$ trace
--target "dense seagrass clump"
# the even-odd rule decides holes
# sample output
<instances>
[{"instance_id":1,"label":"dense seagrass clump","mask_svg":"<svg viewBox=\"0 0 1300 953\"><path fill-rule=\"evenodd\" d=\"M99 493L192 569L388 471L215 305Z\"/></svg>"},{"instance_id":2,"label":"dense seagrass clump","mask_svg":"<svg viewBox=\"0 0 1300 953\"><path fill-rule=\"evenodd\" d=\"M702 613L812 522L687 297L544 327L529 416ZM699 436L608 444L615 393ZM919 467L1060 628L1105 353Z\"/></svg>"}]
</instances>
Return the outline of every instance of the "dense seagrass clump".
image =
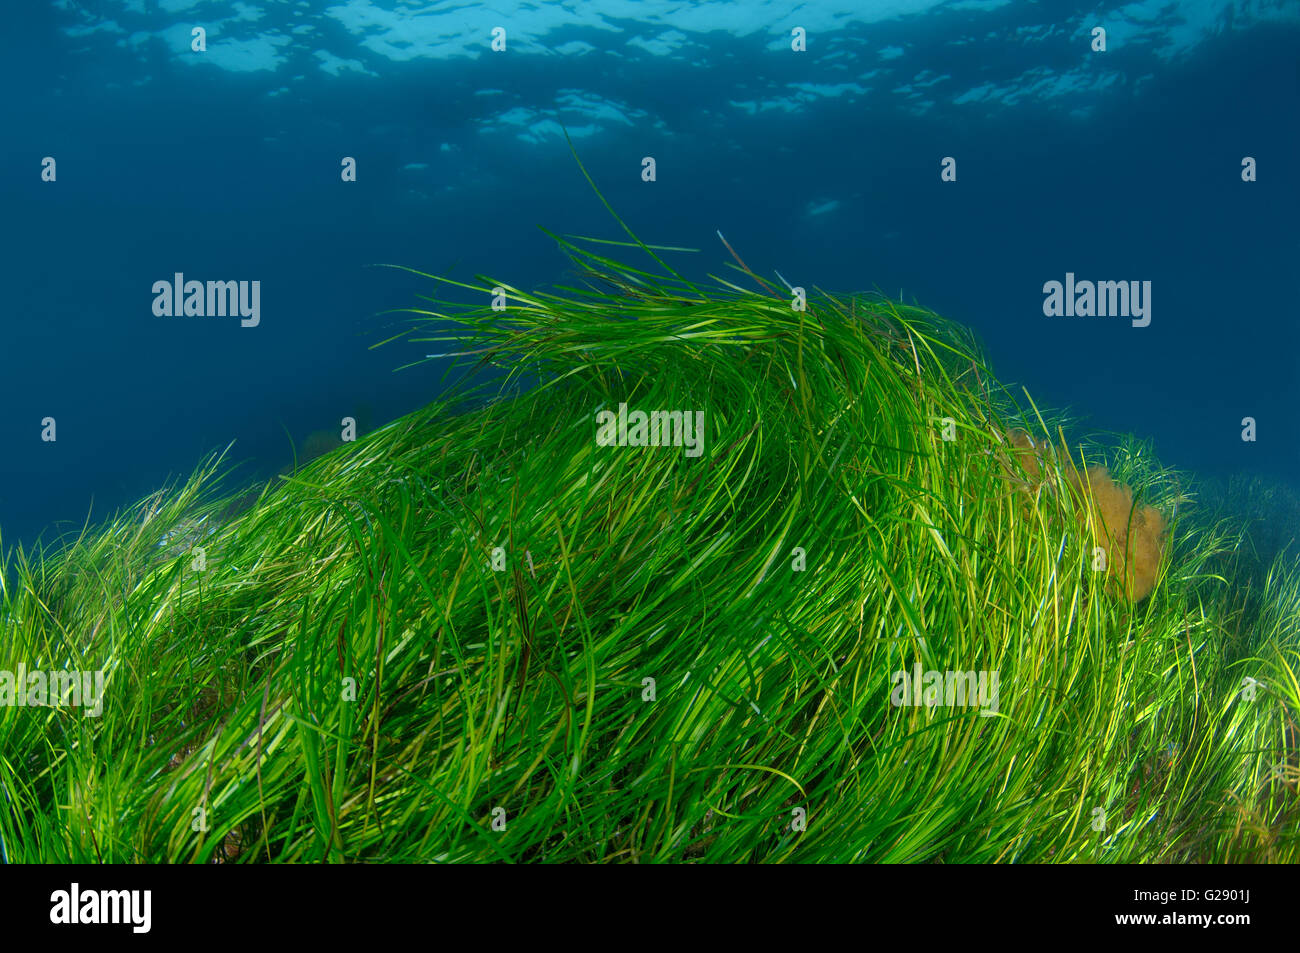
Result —
<instances>
[{"instance_id":1,"label":"dense seagrass clump","mask_svg":"<svg viewBox=\"0 0 1300 953\"><path fill-rule=\"evenodd\" d=\"M591 240L559 239L579 267L579 287L526 293L498 280L441 281L467 300L414 310L410 336L493 372L246 495L216 483L221 458L206 462L188 482L64 546L16 555L0 613L0 669L99 669L107 675L99 716L71 707L0 707L0 845L7 860L200 861L998 861L1296 860L1297 575L1280 564L1248 626L1232 584L1233 526L1208 519L1175 521L1144 601L1094 566L1098 520L1082 521L1061 454L1027 467L1006 453L1011 429L1060 434L1066 421L1016 404L960 326L877 295L800 295L737 268L738 280L687 281L663 259L678 250L623 243L650 256L652 272L598 255ZM1148 505L1172 507L1190 497L1136 440L1078 450Z\"/></svg>"}]
</instances>

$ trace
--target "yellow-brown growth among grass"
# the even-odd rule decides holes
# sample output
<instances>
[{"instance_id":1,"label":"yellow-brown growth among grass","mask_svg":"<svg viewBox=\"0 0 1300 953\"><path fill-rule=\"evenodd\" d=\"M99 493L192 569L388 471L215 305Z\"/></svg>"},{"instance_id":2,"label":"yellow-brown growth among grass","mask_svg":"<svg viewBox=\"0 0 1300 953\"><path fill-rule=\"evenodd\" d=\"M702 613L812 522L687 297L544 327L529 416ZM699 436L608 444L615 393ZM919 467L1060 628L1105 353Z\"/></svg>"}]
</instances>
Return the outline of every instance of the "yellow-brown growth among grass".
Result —
<instances>
[{"instance_id":1,"label":"yellow-brown growth among grass","mask_svg":"<svg viewBox=\"0 0 1300 953\"><path fill-rule=\"evenodd\" d=\"M1165 552L1169 529L1160 510L1149 504L1136 504L1131 487L1114 481L1105 465L1093 465L1080 472L1069 455L1063 452L1055 459L1046 439L1036 441L1022 428L1013 428L1005 434L1010 447L1009 456L1002 457L1004 475L1029 497L1042 487L1054 488L1048 478L1058 467L1071 491L1078 526L1094 543L1094 553L1100 551L1108 577L1131 602L1140 602L1150 594L1155 585ZM1010 456L1017 461L1027 480L1022 479L1008 464Z\"/></svg>"}]
</instances>

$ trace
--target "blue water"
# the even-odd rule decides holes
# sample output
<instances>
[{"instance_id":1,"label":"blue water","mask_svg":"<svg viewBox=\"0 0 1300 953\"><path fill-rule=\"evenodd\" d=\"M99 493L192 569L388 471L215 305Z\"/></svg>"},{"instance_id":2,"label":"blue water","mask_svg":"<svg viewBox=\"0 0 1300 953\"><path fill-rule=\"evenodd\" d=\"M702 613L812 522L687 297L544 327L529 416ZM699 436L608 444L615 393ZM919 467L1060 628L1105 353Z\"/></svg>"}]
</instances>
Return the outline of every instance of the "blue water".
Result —
<instances>
[{"instance_id":1,"label":"blue water","mask_svg":"<svg viewBox=\"0 0 1300 953\"><path fill-rule=\"evenodd\" d=\"M1092 426L1150 437L1165 462L1204 474L1245 473L1300 483L1300 333L1297 329L1300 187L1300 2L1040 3L820 0L816 4L635 2L627 0L491 5L373 0L281 3L189 0L64 0L5 9L0 193L5 308L0 324L0 533L6 546L106 516L230 441L251 474L273 474L312 430L337 429L344 415L372 427L431 400L445 368L437 363L393 373L430 348L405 342L369 349L402 321L381 311L413 304L429 283L373 264L391 262L466 278L483 271L520 287L563 281L569 265L536 227L622 239L571 160L561 122L609 200L646 241L700 248L681 265L694 275L720 272L729 257L714 233L720 229L754 270L812 288L897 292L977 329L1002 379L1024 384L1042 406L1075 408ZM261 281L260 324L244 328L237 317L156 317L152 285L179 272L188 279ZM1152 282L1150 325L1136 328L1126 317L1045 317L1043 284L1076 278ZM190 51L191 27L207 28L207 52ZM657 182L641 181L641 157L656 157ZM1090 50L1092 26L1107 28L1107 51ZM342 157L357 159L357 182L340 181ZM944 156L956 158L957 181L940 181ZM806 52L789 49L794 26L807 30ZM1258 181L1241 181L1244 156L1257 160ZM494 26L506 28L506 51L489 49ZM1241 441L1245 416L1257 419L1258 440ZM56 419L57 441L41 441L44 417ZM56 159L56 182L41 181L45 156Z\"/></svg>"}]
</instances>

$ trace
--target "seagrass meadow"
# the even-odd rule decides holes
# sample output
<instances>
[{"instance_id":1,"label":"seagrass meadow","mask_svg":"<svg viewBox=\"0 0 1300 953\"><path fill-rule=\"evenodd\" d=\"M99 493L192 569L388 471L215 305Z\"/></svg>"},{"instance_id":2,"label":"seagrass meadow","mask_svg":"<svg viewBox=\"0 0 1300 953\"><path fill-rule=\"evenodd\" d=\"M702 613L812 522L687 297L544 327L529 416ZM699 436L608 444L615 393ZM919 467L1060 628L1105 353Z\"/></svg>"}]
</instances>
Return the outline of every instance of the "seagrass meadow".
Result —
<instances>
[{"instance_id":1,"label":"seagrass meadow","mask_svg":"<svg viewBox=\"0 0 1300 953\"><path fill-rule=\"evenodd\" d=\"M1300 576L1288 551L1263 559L1230 509L1200 502L1193 479L1163 467L1136 437L1076 434L1077 422L1001 385L969 332L923 309L872 294L809 293L806 306L739 263L703 283L679 275L680 249L556 237L578 266L574 286L530 293L493 279L443 279L403 332L496 377L465 378L437 401L250 490L216 454L187 479L75 538L10 554L0 613L0 669L104 671L99 717L72 707L0 706L0 844L5 862L1016 862L1295 861L1299 860ZM1152 590L1141 599L1097 565L1098 520L1079 517L1080 471L1097 463L1168 525ZM702 451L598 444L596 414L619 407L704 412ZM897 704L895 673L997 672L996 705ZM1027 473L1006 435L1037 433L1051 449Z\"/></svg>"}]
</instances>

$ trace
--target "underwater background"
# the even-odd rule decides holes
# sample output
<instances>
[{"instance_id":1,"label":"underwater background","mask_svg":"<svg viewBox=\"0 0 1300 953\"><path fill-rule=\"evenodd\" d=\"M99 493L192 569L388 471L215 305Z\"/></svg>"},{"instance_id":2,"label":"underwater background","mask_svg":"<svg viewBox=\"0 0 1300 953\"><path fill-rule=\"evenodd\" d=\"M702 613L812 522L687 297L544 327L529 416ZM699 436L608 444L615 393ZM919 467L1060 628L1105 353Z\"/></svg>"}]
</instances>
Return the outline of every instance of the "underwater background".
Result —
<instances>
[{"instance_id":1,"label":"underwater background","mask_svg":"<svg viewBox=\"0 0 1300 953\"><path fill-rule=\"evenodd\" d=\"M7 301L0 336L0 539L7 550L105 518L232 441L250 476L272 475L350 415L363 432L429 402L445 384L440 361L393 372L425 354L406 340L371 348L404 325L398 314L431 284L384 262L469 280L480 272L524 289L570 281L569 264L537 224L561 233L623 239L574 164L564 129L610 203L646 242L701 249L673 261L690 275L718 274L729 257L719 230L756 273L835 292L880 289L974 328L1003 380L1023 384L1040 406L1070 407L1088 427L1147 438L1164 463L1208 478L1255 477L1273 487L1300 487L1300 332L1297 328L1300 189L1300 2L1058 3L820 0L811 4L639 2L625 0L482 5L435 2L207 2L203 0L33 0L5 6L1 253ZM178 273L188 280L260 281L260 323L244 328L237 317L156 316L152 286ZM1044 316L1044 283L1078 280L1151 282L1149 326L1120 317ZM43 419L57 420L57 441L42 440ZM356 159L356 181L340 176L344 157ZM193 28L206 31L206 51L191 49ZM1255 418L1257 440L1241 439L1245 417ZM644 157L655 158L655 180L642 179ZM955 159L956 181L944 181L944 157ZM492 50L495 27L504 28L505 51ZM1094 50L1093 28L1105 29L1105 51Z\"/></svg>"}]
</instances>

